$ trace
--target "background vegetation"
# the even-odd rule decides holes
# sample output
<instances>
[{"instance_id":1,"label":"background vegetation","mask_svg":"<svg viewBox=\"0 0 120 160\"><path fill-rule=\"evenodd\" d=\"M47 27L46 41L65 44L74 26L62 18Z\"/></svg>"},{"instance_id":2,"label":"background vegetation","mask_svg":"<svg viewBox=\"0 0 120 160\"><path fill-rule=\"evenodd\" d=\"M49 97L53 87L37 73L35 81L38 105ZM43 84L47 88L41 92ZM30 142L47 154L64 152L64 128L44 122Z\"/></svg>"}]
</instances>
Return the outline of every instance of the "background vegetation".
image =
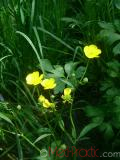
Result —
<instances>
[{"instance_id":1,"label":"background vegetation","mask_svg":"<svg viewBox=\"0 0 120 160\"><path fill-rule=\"evenodd\" d=\"M99 149L99 154L109 151L119 151L120 143L120 57L120 0L62 0L1 0L0 3L0 160L30 159L39 160L59 160L53 156L44 158L40 156L40 149L48 149L50 145L53 149L57 146L61 148L76 146L76 148L90 148L92 145ZM26 75L34 71L43 69L47 74L51 72L51 67L55 69L51 74L57 79L59 84L56 90L54 91L57 96L61 94L66 86L73 87L74 91L72 109L68 103L65 107L59 98L57 100L58 108L56 113L49 112L43 113L40 106L38 104L36 96L33 96L33 88L27 85L25 79ZM90 44L96 44L102 51L100 58L90 60L86 71L86 67L88 59L84 56L83 47ZM81 157L69 157L69 159L86 159ZM83 75L88 78L88 82L83 80ZM62 159L68 159L65 157Z\"/></svg>"}]
</instances>

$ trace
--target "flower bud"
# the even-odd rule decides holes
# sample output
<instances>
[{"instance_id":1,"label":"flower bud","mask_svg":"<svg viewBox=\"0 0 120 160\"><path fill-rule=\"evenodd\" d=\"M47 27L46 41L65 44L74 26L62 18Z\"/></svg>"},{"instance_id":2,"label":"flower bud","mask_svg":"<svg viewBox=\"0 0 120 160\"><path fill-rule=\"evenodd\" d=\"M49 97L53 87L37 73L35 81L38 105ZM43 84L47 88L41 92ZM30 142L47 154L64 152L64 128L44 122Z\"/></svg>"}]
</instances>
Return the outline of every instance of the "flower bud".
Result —
<instances>
[{"instance_id":1,"label":"flower bud","mask_svg":"<svg viewBox=\"0 0 120 160\"><path fill-rule=\"evenodd\" d=\"M86 76L83 80L83 83L88 83L88 78Z\"/></svg>"}]
</instances>

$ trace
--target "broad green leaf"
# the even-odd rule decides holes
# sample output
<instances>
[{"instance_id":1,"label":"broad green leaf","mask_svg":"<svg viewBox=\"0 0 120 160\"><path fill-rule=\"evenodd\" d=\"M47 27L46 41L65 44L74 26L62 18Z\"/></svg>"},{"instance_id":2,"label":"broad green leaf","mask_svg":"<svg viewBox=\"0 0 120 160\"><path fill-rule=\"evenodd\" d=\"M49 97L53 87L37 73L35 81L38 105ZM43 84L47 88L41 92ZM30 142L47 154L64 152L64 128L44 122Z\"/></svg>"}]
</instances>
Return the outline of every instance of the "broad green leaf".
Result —
<instances>
[{"instance_id":1,"label":"broad green leaf","mask_svg":"<svg viewBox=\"0 0 120 160\"><path fill-rule=\"evenodd\" d=\"M108 68L107 71L107 72L109 76L114 78L115 77L119 77L119 73L120 63L116 60L114 60L107 63Z\"/></svg>"},{"instance_id":2,"label":"broad green leaf","mask_svg":"<svg viewBox=\"0 0 120 160\"><path fill-rule=\"evenodd\" d=\"M67 64L66 62L64 69L65 67L65 72L67 73L68 77L73 73L76 71L74 71L77 64L77 63L72 62L68 62Z\"/></svg>"},{"instance_id":3,"label":"broad green leaf","mask_svg":"<svg viewBox=\"0 0 120 160\"><path fill-rule=\"evenodd\" d=\"M118 97L117 95L114 99L114 103L118 106L119 106L119 112L120 110L120 94Z\"/></svg>"},{"instance_id":4,"label":"broad green leaf","mask_svg":"<svg viewBox=\"0 0 120 160\"><path fill-rule=\"evenodd\" d=\"M112 23L108 23L103 21L104 22L100 22L98 23L101 28L112 31L113 33L115 31L114 27Z\"/></svg>"},{"instance_id":5,"label":"broad green leaf","mask_svg":"<svg viewBox=\"0 0 120 160\"><path fill-rule=\"evenodd\" d=\"M85 112L88 117L94 117L99 116L103 116L104 114L101 108L97 107L96 107L89 106L85 107Z\"/></svg>"},{"instance_id":6,"label":"broad green leaf","mask_svg":"<svg viewBox=\"0 0 120 160\"><path fill-rule=\"evenodd\" d=\"M115 3L114 1L116 8L120 10L120 0L115 0Z\"/></svg>"},{"instance_id":7,"label":"broad green leaf","mask_svg":"<svg viewBox=\"0 0 120 160\"><path fill-rule=\"evenodd\" d=\"M113 88L108 89L106 93L106 94L110 99L118 95L119 95L120 91L119 89L118 91L118 89L113 87Z\"/></svg>"},{"instance_id":8,"label":"broad green leaf","mask_svg":"<svg viewBox=\"0 0 120 160\"><path fill-rule=\"evenodd\" d=\"M105 43L109 43L107 44L111 45L115 42L120 40L120 34L112 32L108 30L103 30L99 33L101 34L99 35L101 39L105 41Z\"/></svg>"},{"instance_id":9,"label":"broad green leaf","mask_svg":"<svg viewBox=\"0 0 120 160\"><path fill-rule=\"evenodd\" d=\"M80 136L80 138L84 136L93 129L99 126L101 124L99 123L91 123L89 124L83 128L83 130L81 132L79 138Z\"/></svg>"},{"instance_id":10,"label":"broad green leaf","mask_svg":"<svg viewBox=\"0 0 120 160\"><path fill-rule=\"evenodd\" d=\"M120 53L120 43L118 43L113 49L114 56L115 55L119 55Z\"/></svg>"},{"instance_id":11,"label":"broad green leaf","mask_svg":"<svg viewBox=\"0 0 120 160\"><path fill-rule=\"evenodd\" d=\"M114 134L114 132L112 128L112 125L108 123L103 123L101 127L100 125L101 131L103 130L105 139L109 139L113 138Z\"/></svg>"},{"instance_id":12,"label":"broad green leaf","mask_svg":"<svg viewBox=\"0 0 120 160\"><path fill-rule=\"evenodd\" d=\"M69 86L73 88L74 88L74 85L69 81L65 79L61 79L62 83L63 82Z\"/></svg>"},{"instance_id":13,"label":"broad green leaf","mask_svg":"<svg viewBox=\"0 0 120 160\"><path fill-rule=\"evenodd\" d=\"M59 77L64 77L64 70L62 66L58 65L54 66L55 69L51 71L54 75L54 77L58 78Z\"/></svg>"},{"instance_id":14,"label":"broad green leaf","mask_svg":"<svg viewBox=\"0 0 120 160\"><path fill-rule=\"evenodd\" d=\"M108 89L109 88L113 87L113 82L109 80L105 80L107 81L103 81L100 88L100 91L104 91Z\"/></svg>"},{"instance_id":15,"label":"broad green leaf","mask_svg":"<svg viewBox=\"0 0 120 160\"><path fill-rule=\"evenodd\" d=\"M54 90L54 92L55 94L62 93L65 87L65 83L60 80L58 80L56 81L57 85Z\"/></svg>"},{"instance_id":16,"label":"broad green leaf","mask_svg":"<svg viewBox=\"0 0 120 160\"><path fill-rule=\"evenodd\" d=\"M41 59L41 63L43 68L44 68L45 71L52 72L54 69L51 63L48 59Z\"/></svg>"},{"instance_id":17,"label":"broad green leaf","mask_svg":"<svg viewBox=\"0 0 120 160\"><path fill-rule=\"evenodd\" d=\"M78 78L82 77L84 72L85 72L86 67L82 66L80 66L80 68L79 66L75 72L76 78Z\"/></svg>"}]
</instances>

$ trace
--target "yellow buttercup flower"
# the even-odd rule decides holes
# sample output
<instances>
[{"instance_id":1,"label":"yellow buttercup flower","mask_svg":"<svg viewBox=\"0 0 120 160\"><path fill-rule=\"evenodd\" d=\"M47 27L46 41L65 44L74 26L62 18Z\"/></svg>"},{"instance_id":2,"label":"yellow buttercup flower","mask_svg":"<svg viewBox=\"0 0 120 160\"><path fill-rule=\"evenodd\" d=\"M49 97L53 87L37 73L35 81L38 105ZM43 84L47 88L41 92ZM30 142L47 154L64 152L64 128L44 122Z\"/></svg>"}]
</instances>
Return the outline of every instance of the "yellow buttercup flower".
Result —
<instances>
[{"instance_id":1,"label":"yellow buttercup flower","mask_svg":"<svg viewBox=\"0 0 120 160\"><path fill-rule=\"evenodd\" d=\"M47 99L42 95L40 95L38 99L39 102L42 103L43 107L47 108L54 107L55 107L55 104L54 103L50 103L48 99Z\"/></svg>"},{"instance_id":2,"label":"yellow buttercup flower","mask_svg":"<svg viewBox=\"0 0 120 160\"><path fill-rule=\"evenodd\" d=\"M51 107L51 104L48 99L45 99L43 102L43 107L47 108Z\"/></svg>"},{"instance_id":3,"label":"yellow buttercup flower","mask_svg":"<svg viewBox=\"0 0 120 160\"><path fill-rule=\"evenodd\" d=\"M61 96L62 100L63 98L63 103L67 103L65 102L71 103L73 99L72 100L71 91L72 91L71 88L65 88L64 91L64 95Z\"/></svg>"},{"instance_id":4,"label":"yellow buttercup flower","mask_svg":"<svg viewBox=\"0 0 120 160\"><path fill-rule=\"evenodd\" d=\"M64 91L64 95L70 95L72 90L70 89L72 88L65 88Z\"/></svg>"},{"instance_id":5,"label":"yellow buttercup flower","mask_svg":"<svg viewBox=\"0 0 120 160\"><path fill-rule=\"evenodd\" d=\"M98 58L101 53L101 51L102 50L98 49L96 45L88 45L90 46L85 46L84 48L84 52L86 56L86 57L91 58Z\"/></svg>"},{"instance_id":6,"label":"yellow buttercup flower","mask_svg":"<svg viewBox=\"0 0 120 160\"><path fill-rule=\"evenodd\" d=\"M42 95L40 95L38 99L38 101L42 103L43 101L44 103L45 97Z\"/></svg>"},{"instance_id":7,"label":"yellow buttercup flower","mask_svg":"<svg viewBox=\"0 0 120 160\"><path fill-rule=\"evenodd\" d=\"M26 78L26 83L30 85L37 85L41 83L43 78L43 74L39 75L39 73L40 72L36 71L35 72L28 74Z\"/></svg>"},{"instance_id":8,"label":"yellow buttercup flower","mask_svg":"<svg viewBox=\"0 0 120 160\"><path fill-rule=\"evenodd\" d=\"M52 89L56 87L55 79L54 78L51 78L43 80L41 84L44 88L45 90L48 89Z\"/></svg>"}]
</instances>

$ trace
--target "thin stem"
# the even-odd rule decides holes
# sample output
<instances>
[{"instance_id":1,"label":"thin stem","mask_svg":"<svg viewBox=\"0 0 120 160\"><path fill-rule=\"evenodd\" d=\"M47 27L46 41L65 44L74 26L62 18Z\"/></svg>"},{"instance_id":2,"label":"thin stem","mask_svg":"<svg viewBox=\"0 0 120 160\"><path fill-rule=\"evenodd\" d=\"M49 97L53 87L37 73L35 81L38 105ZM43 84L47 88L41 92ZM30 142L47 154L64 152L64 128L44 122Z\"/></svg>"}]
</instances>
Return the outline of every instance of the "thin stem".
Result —
<instances>
[{"instance_id":1,"label":"thin stem","mask_svg":"<svg viewBox=\"0 0 120 160\"><path fill-rule=\"evenodd\" d=\"M73 129L74 135L71 136L74 136L74 145L76 141L76 133L77 135L75 125L73 119L72 112L73 110L72 106L73 108L73 103L72 101L70 108L70 118ZM74 98L74 92L73 94L73 100Z\"/></svg>"},{"instance_id":2,"label":"thin stem","mask_svg":"<svg viewBox=\"0 0 120 160\"><path fill-rule=\"evenodd\" d=\"M89 60L88 60L85 70L81 78L79 83L81 83L81 82L83 79L87 71L89 63Z\"/></svg>"}]
</instances>

